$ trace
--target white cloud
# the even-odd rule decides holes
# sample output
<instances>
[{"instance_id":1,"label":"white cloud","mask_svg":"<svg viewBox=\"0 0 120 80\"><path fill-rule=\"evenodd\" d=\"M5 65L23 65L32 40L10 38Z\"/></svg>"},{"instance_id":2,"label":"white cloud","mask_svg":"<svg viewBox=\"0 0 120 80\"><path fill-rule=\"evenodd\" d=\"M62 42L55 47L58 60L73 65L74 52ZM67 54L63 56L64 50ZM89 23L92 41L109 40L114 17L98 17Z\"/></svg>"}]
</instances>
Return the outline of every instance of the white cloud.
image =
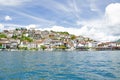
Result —
<instances>
[{"instance_id":1,"label":"white cloud","mask_svg":"<svg viewBox=\"0 0 120 80\"><path fill-rule=\"evenodd\" d=\"M83 25L83 26L80 30L81 34L84 35L85 35L97 40L108 41L113 41L120 38L120 30L119 32L120 28L120 3L112 3L114 4L110 4L106 7L105 11L105 15L102 17L104 18L98 19L87 21L82 21L84 22L77 21L76 23L79 25Z\"/></svg>"},{"instance_id":2,"label":"white cloud","mask_svg":"<svg viewBox=\"0 0 120 80\"><path fill-rule=\"evenodd\" d=\"M56 24L54 23L56 22L52 21L42 18L35 16L32 15L24 12L19 11L15 10L10 10L12 11L13 11L13 12L25 17L35 20L42 24L46 24L49 25Z\"/></svg>"},{"instance_id":3,"label":"white cloud","mask_svg":"<svg viewBox=\"0 0 120 80\"><path fill-rule=\"evenodd\" d=\"M90 11L96 12L100 15L102 15L103 14L99 7L98 6L99 2L98 4L98 0L88 0L90 9L92 10Z\"/></svg>"},{"instance_id":4,"label":"white cloud","mask_svg":"<svg viewBox=\"0 0 120 80\"><path fill-rule=\"evenodd\" d=\"M41 0L40 3L35 3L35 4L43 7L52 11L57 12L55 13L60 13L61 11L66 12L70 11L69 10L69 8L62 4L54 0L49 1L47 0Z\"/></svg>"},{"instance_id":5,"label":"white cloud","mask_svg":"<svg viewBox=\"0 0 120 80\"><path fill-rule=\"evenodd\" d=\"M0 23L0 31L4 29L4 25Z\"/></svg>"},{"instance_id":6,"label":"white cloud","mask_svg":"<svg viewBox=\"0 0 120 80\"><path fill-rule=\"evenodd\" d=\"M120 3L114 3L110 4L106 7L105 12L105 13L101 19L97 19L86 21L77 21L76 24L78 25L82 25L82 27L78 28L66 28L62 26L50 26L52 27L48 26L51 28L40 28L40 30L48 30L63 31L67 31L72 34L87 36L96 40L103 41L112 41L120 38ZM59 4L59 3L54 1L50 3L46 3L48 2L45 0L44 2L43 0L41 1L48 4L42 4L41 2L41 6L46 8L55 12L56 11L60 11L69 12L70 9L68 7L61 5L63 4ZM35 20L41 22L40 24L44 24L49 23L53 25L55 25L54 22L44 19L34 16L33 16L29 14L18 11L15 12L21 15ZM78 10L76 2L74 2L74 5L73 3L75 10L73 10L77 12L80 10ZM37 27L38 29L39 25L37 25L31 24L31 25L26 26L29 27ZM56 3L55 4L55 5L52 4ZM55 6L59 5L58 6L58 7Z\"/></svg>"},{"instance_id":7,"label":"white cloud","mask_svg":"<svg viewBox=\"0 0 120 80\"><path fill-rule=\"evenodd\" d=\"M58 31L64 31L62 32L66 31L72 34L80 35L79 34L79 30L81 29L75 28L67 28L60 26L55 26L57 25L53 26L49 28L38 28L41 30L46 30L51 31L49 30Z\"/></svg>"},{"instance_id":8,"label":"white cloud","mask_svg":"<svg viewBox=\"0 0 120 80\"><path fill-rule=\"evenodd\" d=\"M106 7L106 13L105 14L108 21L106 22L109 22L110 25L114 25L119 24L120 26L120 3L114 3L112 4L111 4Z\"/></svg>"},{"instance_id":9,"label":"white cloud","mask_svg":"<svg viewBox=\"0 0 120 80\"><path fill-rule=\"evenodd\" d=\"M34 29L32 28L36 29L37 27L37 25L33 24L31 24L25 27L28 29L32 29L30 28Z\"/></svg>"},{"instance_id":10,"label":"white cloud","mask_svg":"<svg viewBox=\"0 0 120 80\"><path fill-rule=\"evenodd\" d=\"M5 16L5 21L9 21L12 20L12 17L8 16Z\"/></svg>"},{"instance_id":11,"label":"white cloud","mask_svg":"<svg viewBox=\"0 0 120 80\"><path fill-rule=\"evenodd\" d=\"M75 0L71 0L71 2L70 0L68 4L69 8L69 13L72 13L72 15L79 19L80 17L80 15L79 15L81 11L81 9L79 5L80 2L79 2Z\"/></svg>"},{"instance_id":12,"label":"white cloud","mask_svg":"<svg viewBox=\"0 0 120 80\"><path fill-rule=\"evenodd\" d=\"M112 41L116 40L120 38L120 11L119 13L120 9L120 3L113 3L115 4L111 4L106 7L105 14L101 19L97 19L88 21L77 21L76 24L79 25L83 25L82 27L78 28L67 28L60 26L54 26L50 28L45 28L40 30L49 30L62 31L66 31L72 34L81 35L89 37L96 40L103 41Z\"/></svg>"},{"instance_id":13,"label":"white cloud","mask_svg":"<svg viewBox=\"0 0 120 80\"><path fill-rule=\"evenodd\" d=\"M16 28L23 28L27 26L14 24L8 24L2 23L0 24L0 28L1 32L3 30L12 30Z\"/></svg>"},{"instance_id":14,"label":"white cloud","mask_svg":"<svg viewBox=\"0 0 120 80\"><path fill-rule=\"evenodd\" d=\"M96 0L89 0L89 3L91 4L89 4L92 11L98 11L99 10L96 4Z\"/></svg>"},{"instance_id":15,"label":"white cloud","mask_svg":"<svg viewBox=\"0 0 120 80\"><path fill-rule=\"evenodd\" d=\"M0 0L0 6L17 6L23 4L23 3L31 1L32 0Z\"/></svg>"}]
</instances>

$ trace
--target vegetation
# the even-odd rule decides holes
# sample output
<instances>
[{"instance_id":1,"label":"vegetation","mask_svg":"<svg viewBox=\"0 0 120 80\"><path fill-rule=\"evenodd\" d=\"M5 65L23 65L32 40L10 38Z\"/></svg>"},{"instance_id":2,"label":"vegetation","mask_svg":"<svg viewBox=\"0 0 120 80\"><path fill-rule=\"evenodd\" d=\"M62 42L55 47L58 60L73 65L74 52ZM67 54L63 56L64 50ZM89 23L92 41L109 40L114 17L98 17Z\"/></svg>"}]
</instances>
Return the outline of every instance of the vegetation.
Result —
<instances>
[{"instance_id":1,"label":"vegetation","mask_svg":"<svg viewBox=\"0 0 120 80\"><path fill-rule=\"evenodd\" d=\"M13 35L11 38L10 35L8 39L4 39L8 41L5 42L11 41L9 42L12 43L15 42L15 46L17 46L16 49L25 50L36 50L40 49L44 50L48 48L49 49L56 49L61 50L70 49L74 47L77 48L79 48L79 46L77 45L73 45L76 44L80 44L78 43L82 44L81 42L85 43L87 46L87 42L92 42L93 40L89 38L85 38L81 36L78 36L78 37L75 35L70 34L67 32L60 32L52 31L51 29L51 32L47 31L40 31L40 33L38 29L38 31L34 30L28 30L24 28L16 28L15 30L8 32L10 31L5 31L0 33L0 38L7 38L7 35L4 34ZM79 49L82 49L80 50L89 49L88 47L84 47ZM5 46L7 50L8 49L11 48L9 47L14 45L10 44L10 46L8 47ZM45 45L44 44L47 44L51 47L48 47ZM0 44L0 49L2 46L2 44ZM82 39L77 39L77 38L81 38ZM120 42L120 38L118 41ZM41 45L40 47L37 46L40 45ZM43 44L42 46L41 44ZM17 39L19 40L16 40ZM13 42L12 41L13 39ZM25 47L22 47L23 46ZM69 47L66 47L67 46Z\"/></svg>"},{"instance_id":2,"label":"vegetation","mask_svg":"<svg viewBox=\"0 0 120 80\"><path fill-rule=\"evenodd\" d=\"M71 35L71 39L73 40L77 38L76 37L75 35Z\"/></svg>"},{"instance_id":3,"label":"vegetation","mask_svg":"<svg viewBox=\"0 0 120 80\"><path fill-rule=\"evenodd\" d=\"M19 50L28 50L28 48L26 47L19 47Z\"/></svg>"},{"instance_id":4,"label":"vegetation","mask_svg":"<svg viewBox=\"0 0 120 80\"><path fill-rule=\"evenodd\" d=\"M47 47L43 45L42 44L40 48L43 50L45 50Z\"/></svg>"},{"instance_id":5,"label":"vegetation","mask_svg":"<svg viewBox=\"0 0 120 80\"><path fill-rule=\"evenodd\" d=\"M17 35L13 35L12 37L13 39L17 39L18 38Z\"/></svg>"},{"instance_id":6,"label":"vegetation","mask_svg":"<svg viewBox=\"0 0 120 80\"><path fill-rule=\"evenodd\" d=\"M67 49L67 47L63 45L59 45L61 46L57 47L57 49L63 49L63 50Z\"/></svg>"},{"instance_id":7,"label":"vegetation","mask_svg":"<svg viewBox=\"0 0 120 80\"><path fill-rule=\"evenodd\" d=\"M7 38L7 36L5 34L1 33L0 34L0 38Z\"/></svg>"},{"instance_id":8,"label":"vegetation","mask_svg":"<svg viewBox=\"0 0 120 80\"><path fill-rule=\"evenodd\" d=\"M55 33L56 32L52 30L49 32L51 32Z\"/></svg>"},{"instance_id":9,"label":"vegetation","mask_svg":"<svg viewBox=\"0 0 120 80\"><path fill-rule=\"evenodd\" d=\"M0 50L2 48L2 44L0 42Z\"/></svg>"},{"instance_id":10,"label":"vegetation","mask_svg":"<svg viewBox=\"0 0 120 80\"><path fill-rule=\"evenodd\" d=\"M38 48L30 48L30 50L34 51L38 51Z\"/></svg>"},{"instance_id":11,"label":"vegetation","mask_svg":"<svg viewBox=\"0 0 120 80\"><path fill-rule=\"evenodd\" d=\"M17 28L15 29L16 31L21 30L28 30L25 28Z\"/></svg>"},{"instance_id":12,"label":"vegetation","mask_svg":"<svg viewBox=\"0 0 120 80\"><path fill-rule=\"evenodd\" d=\"M15 30L17 31L21 29L17 28Z\"/></svg>"},{"instance_id":13,"label":"vegetation","mask_svg":"<svg viewBox=\"0 0 120 80\"><path fill-rule=\"evenodd\" d=\"M68 32L55 32L57 33L66 35L70 35L69 34Z\"/></svg>"},{"instance_id":14,"label":"vegetation","mask_svg":"<svg viewBox=\"0 0 120 80\"><path fill-rule=\"evenodd\" d=\"M22 41L34 42L33 41L33 39L29 37L23 36L19 39Z\"/></svg>"}]
</instances>

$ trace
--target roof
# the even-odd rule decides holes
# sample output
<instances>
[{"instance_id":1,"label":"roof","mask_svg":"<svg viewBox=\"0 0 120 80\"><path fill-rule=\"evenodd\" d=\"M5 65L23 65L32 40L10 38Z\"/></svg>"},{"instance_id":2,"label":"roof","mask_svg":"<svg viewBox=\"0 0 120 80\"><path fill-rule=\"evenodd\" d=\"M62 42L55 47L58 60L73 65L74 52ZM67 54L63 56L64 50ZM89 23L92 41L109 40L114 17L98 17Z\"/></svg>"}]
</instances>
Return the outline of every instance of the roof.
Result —
<instances>
[{"instance_id":1,"label":"roof","mask_svg":"<svg viewBox=\"0 0 120 80\"><path fill-rule=\"evenodd\" d=\"M0 41L1 44L9 44L11 42L7 41Z\"/></svg>"}]
</instances>

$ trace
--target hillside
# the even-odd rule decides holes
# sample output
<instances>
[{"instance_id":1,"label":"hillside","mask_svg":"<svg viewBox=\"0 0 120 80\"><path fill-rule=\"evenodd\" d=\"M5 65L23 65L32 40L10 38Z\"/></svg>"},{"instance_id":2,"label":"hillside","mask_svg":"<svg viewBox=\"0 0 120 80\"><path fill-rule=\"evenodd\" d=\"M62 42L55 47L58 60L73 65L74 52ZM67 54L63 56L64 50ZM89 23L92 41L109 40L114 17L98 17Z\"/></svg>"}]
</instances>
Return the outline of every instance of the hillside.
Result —
<instances>
[{"instance_id":1,"label":"hillside","mask_svg":"<svg viewBox=\"0 0 120 80\"><path fill-rule=\"evenodd\" d=\"M120 42L120 39L119 39L115 42Z\"/></svg>"}]
</instances>

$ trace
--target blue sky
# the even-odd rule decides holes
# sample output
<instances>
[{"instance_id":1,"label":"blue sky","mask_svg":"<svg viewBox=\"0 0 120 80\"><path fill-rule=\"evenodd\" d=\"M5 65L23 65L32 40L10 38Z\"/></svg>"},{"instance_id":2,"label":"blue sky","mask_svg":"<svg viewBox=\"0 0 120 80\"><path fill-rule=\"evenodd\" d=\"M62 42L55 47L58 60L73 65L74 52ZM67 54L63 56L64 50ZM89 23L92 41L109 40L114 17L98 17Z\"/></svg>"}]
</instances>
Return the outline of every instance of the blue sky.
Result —
<instances>
[{"instance_id":1,"label":"blue sky","mask_svg":"<svg viewBox=\"0 0 120 80\"><path fill-rule=\"evenodd\" d=\"M120 29L120 20L116 19L116 16L111 16L117 14L117 17L120 17L118 13L120 13L120 0L19 0L0 0L0 24L1 30L4 29L12 29L18 27L23 27L34 26L38 28L39 29L46 29L50 30L51 29L58 30L56 29L61 30L61 28L64 32L64 30L74 34L87 36L97 40L99 38L104 41L105 40L114 40L120 38L120 34L118 30L119 29ZM105 23L107 22L106 19L109 21L109 23L111 23L110 21L111 17L115 19L112 24ZM111 13L114 9L117 13L113 14L115 13L111 14ZM115 30L111 32L111 27L112 25L112 30ZM114 21L118 22L114 24ZM102 29L106 29L107 30L102 30ZM108 17L106 18L106 14ZM115 27L116 29L117 27L117 31L116 31ZM97 32L96 33L96 34L93 33ZM110 20L109 18L110 15ZM98 36L100 37L95 37Z\"/></svg>"}]
</instances>

